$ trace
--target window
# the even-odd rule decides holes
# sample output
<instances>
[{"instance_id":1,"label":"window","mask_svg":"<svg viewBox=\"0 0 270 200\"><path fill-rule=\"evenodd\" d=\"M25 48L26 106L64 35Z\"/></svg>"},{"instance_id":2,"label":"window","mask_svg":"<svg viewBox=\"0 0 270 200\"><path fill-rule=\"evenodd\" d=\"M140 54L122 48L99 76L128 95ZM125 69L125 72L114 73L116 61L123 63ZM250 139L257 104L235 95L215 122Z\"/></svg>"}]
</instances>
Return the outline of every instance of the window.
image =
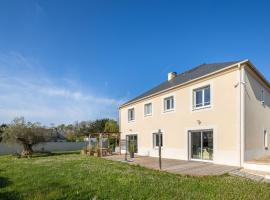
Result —
<instances>
[{"instance_id":1,"label":"window","mask_svg":"<svg viewBox=\"0 0 270 200\"><path fill-rule=\"evenodd\" d=\"M144 105L144 115L147 116L153 115L152 114L152 103L148 103Z\"/></svg>"},{"instance_id":2,"label":"window","mask_svg":"<svg viewBox=\"0 0 270 200\"><path fill-rule=\"evenodd\" d=\"M130 108L132 109L128 109L128 121L134 121L135 119L135 112L134 108Z\"/></svg>"},{"instance_id":3,"label":"window","mask_svg":"<svg viewBox=\"0 0 270 200\"><path fill-rule=\"evenodd\" d=\"M264 130L264 147L267 151L268 149L268 135L267 130Z\"/></svg>"},{"instance_id":4,"label":"window","mask_svg":"<svg viewBox=\"0 0 270 200\"><path fill-rule=\"evenodd\" d=\"M167 112L165 111L170 111L174 110L174 96L171 96L164 99L164 111Z\"/></svg>"},{"instance_id":5,"label":"window","mask_svg":"<svg viewBox=\"0 0 270 200\"><path fill-rule=\"evenodd\" d=\"M199 108L209 106L211 105L211 99L210 86L207 86L202 88L196 89L193 91L193 108Z\"/></svg>"},{"instance_id":6,"label":"window","mask_svg":"<svg viewBox=\"0 0 270 200\"><path fill-rule=\"evenodd\" d=\"M153 133L153 146L154 148L159 147L159 141L160 143L159 134L157 133ZM161 134L161 144L160 142L162 148L163 144L163 134Z\"/></svg>"}]
</instances>

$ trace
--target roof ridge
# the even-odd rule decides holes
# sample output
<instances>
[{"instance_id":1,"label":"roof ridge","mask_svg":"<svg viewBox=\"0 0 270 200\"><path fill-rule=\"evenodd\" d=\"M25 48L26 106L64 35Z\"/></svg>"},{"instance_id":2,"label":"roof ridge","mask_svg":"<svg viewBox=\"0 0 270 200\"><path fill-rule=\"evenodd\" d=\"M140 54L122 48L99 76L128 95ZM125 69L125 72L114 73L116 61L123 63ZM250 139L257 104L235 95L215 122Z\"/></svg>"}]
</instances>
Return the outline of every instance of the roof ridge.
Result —
<instances>
[{"instance_id":1,"label":"roof ridge","mask_svg":"<svg viewBox=\"0 0 270 200\"><path fill-rule=\"evenodd\" d=\"M242 61L229 61L225 62L221 62L209 63L203 63L197 66L190 69L179 74L176 75L178 76L183 75L194 71L201 67L205 65L217 65L231 63L235 63L240 62Z\"/></svg>"}]
</instances>

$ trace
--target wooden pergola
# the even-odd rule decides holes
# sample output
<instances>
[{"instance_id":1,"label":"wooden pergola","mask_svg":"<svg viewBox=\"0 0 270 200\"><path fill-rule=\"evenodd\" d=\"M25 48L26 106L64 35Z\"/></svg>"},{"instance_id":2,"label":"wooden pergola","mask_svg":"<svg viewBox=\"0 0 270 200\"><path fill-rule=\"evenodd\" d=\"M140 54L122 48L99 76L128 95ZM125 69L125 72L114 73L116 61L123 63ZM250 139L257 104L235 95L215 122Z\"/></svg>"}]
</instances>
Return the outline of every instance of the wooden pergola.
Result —
<instances>
[{"instance_id":1,"label":"wooden pergola","mask_svg":"<svg viewBox=\"0 0 270 200\"><path fill-rule=\"evenodd\" d=\"M103 147L103 139L106 138L108 139L108 143L110 138L111 139L115 139L115 147L119 146L120 149L120 132L103 132L101 133L95 133L89 134L88 143L89 141L89 146L91 146L91 138L95 138L98 139L97 146L98 144L98 148L101 153L100 154L101 158L104 154L107 154L109 148L107 147ZM121 149L120 152L121 154Z\"/></svg>"}]
</instances>

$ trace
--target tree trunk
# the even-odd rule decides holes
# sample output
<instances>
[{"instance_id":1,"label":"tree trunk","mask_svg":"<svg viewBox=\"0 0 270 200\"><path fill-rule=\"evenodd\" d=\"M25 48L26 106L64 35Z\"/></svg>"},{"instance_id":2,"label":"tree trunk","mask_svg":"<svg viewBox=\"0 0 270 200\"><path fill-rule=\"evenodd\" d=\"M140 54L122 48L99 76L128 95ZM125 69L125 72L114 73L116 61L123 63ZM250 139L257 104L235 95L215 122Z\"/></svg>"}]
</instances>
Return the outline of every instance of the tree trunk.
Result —
<instances>
[{"instance_id":1,"label":"tree trunk","mask_svg":"<svg viewBox=\"0 0 270 200\"><path fill-rule=\"evenodd\" d=\"M32 155L33 153L32 144L23 144L23 150L21 154L24 156Z\"/></svg>"}]
</instances>

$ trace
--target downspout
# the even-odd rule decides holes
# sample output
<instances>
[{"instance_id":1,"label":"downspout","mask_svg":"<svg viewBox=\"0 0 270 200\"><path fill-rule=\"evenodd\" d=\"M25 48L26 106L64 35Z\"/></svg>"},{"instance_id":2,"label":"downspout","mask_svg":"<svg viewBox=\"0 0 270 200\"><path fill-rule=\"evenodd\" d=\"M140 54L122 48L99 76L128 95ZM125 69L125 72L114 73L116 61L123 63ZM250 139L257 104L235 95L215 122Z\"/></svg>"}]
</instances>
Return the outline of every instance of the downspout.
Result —
<instances>
[{"instance_id":1,"label":"downspout","mask_svg":"<svg viewBox=\"0 0 270 200\"><path fill-rule=\"evenodd\" d=\"M240 75L240 167L243 167L244 163L244 159L245 145L245 125L245 83L245 69L243 65L242 67L240 63L239 65Z\"/></svg>"}]
</instances>

